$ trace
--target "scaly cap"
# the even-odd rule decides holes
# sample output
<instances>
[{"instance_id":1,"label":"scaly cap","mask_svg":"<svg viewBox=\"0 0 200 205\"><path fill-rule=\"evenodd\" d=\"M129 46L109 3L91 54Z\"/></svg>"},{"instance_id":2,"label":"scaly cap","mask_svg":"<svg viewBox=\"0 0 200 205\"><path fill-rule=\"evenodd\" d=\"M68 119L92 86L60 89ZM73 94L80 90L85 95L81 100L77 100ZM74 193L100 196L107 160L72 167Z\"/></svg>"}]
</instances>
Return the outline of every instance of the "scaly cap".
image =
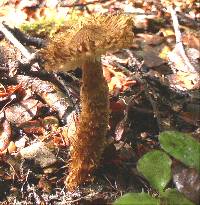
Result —
<instances>
[{"instance_id":1,"label":"scaly cap","mask_svg":"<svg viewBox=\"0 0 200 205\"><path fill-rule=\"evenodd\" d=\"M110 14L106 15L96 15L98 14L87 17L82 17L74 24L68 29L55 35L50 41L46 48L41 50L41 54L46 61L45 68L50 71L67 71L72 70L81 65L86 61L90 61L109 51L118 50L116 49L125 48L131 46L133 38L133 34L132 30L133 24L132 17L121 14L114 15Z\"/></svg>"}]
</instances>

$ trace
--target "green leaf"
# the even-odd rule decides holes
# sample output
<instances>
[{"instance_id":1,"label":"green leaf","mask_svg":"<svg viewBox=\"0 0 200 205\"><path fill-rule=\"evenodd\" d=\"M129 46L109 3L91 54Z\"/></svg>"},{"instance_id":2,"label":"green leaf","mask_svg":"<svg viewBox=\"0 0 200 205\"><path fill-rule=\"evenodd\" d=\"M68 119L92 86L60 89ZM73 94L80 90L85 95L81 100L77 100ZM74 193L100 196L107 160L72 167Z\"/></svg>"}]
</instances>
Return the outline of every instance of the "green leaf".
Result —
<instances>
[{"instance_id":1,"label":"green leaf","mask_svg":"<svg viewBox=\"0 0 200 205\"><path fill-rule=\"evenodd\" d=\"M160 204L160 200L152 197L146 193L128 193L124 195L116 200L113 204L114 205L158 205Z\"/></svg>"},{"instance_id":2,"label":"green leaf","mask_svg":"<svg viewBox=\"0 0 200 205\"><path fill-rule=\"evenodd\" d=\"M162 192L166 185L167 185L171 178L171 166L172 162L168 155L162 151L156 150L154 151L149 152L142 157L138 162L137 168L139 172L143 174L144 176L154 188L160 192Z\"/></svg>"},{"instance_id":3,"label":"green leaf","mask_svg":"<svg viewBox=\"0 0 200 205\"><path fill-rule=\"evenodd\" d=\"M200 143L189 135L184 133L173 131L165 131L160 134L159 139L160 143L162 148L172 156L177 159L179 160L186 165L195 168L200 172Z\"/></svg>"},{"instance_id":4,"label":"green leaf","mask_svg":"<svg viewBox=\"0 0 200 205\"><path fill-rule=\"evenodd\" d=\"M161 204L166 205L195 205L194 203L190 201L186 198L185 198L183 194L174 189L169 189L162 193L161 200Z\"/></svg>"}]
</instances>

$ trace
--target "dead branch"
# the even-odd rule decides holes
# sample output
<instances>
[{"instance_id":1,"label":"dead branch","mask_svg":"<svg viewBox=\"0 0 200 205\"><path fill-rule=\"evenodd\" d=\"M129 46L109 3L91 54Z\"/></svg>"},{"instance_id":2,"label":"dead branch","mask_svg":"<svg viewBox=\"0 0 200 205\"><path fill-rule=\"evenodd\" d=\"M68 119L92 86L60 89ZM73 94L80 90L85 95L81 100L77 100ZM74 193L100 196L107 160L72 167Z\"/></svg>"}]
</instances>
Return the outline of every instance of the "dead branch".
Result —
<instances>
[{"instance_id":1,"label":"dead branch","mask_svg":"<svg viewBox=\"0 0 200 205\"><path fill-rule=\"evenodd\" d=\"M83 7L93 4L100 3L104 3L110 0L97 0L93 1L84 3L79 3L65 4L64 3L60 6L65 7L70 7L68 8L73 7Z\"/></svg>"},{"instance_id":2,"label":"dead branch","mask_svg":"<svg viewBox=\"0 0 200 205\"><path fill-rule=\"evenodd\" d=\"M171 13L171 17L173 22L174 32L175 30L176 44L176 48L179 52L184 61L187 66L188 67L184 67L184 70L181 71L187 72L191 72L196 73L196 71L192 64L190 62L186 54L183 46L181 33L179 27L178 16L177 18L176 11L172 8L174 7L170 6L166 9Z\"/></svg>"},{"instance_id":3,"label":"dead branch","mask_svg":"<svg viewBox=\"0 0 200 205\"><path fill-rule=\"evenodd\" d=\"M18 49L19 49L23 56L27 58L27 59L31 59L32 58L32 54L21 44L9 30L5 27L3 23L0 23L0 31L5 35L6 39L7 39Z\"/></svg>"},{"instance_id":4,"label":"dead branch","mask_svg":"<svg viewBox=\"0 0 200 205\"><path fill-rule=\"evenodd\" d=\"M187 16L185 16L187 15L181 12L177 12L177 14L179 21L180 25L185 26L186 26L193 29L198 30L200 26L200 22L193 19Z\"/></svg>"},{"instance_id":5,"label":"dead branch","mask_svg":"<svg viewBox=\"0 0 200 205\"><path fill-rule=\"evenodd\" d=\"M38 47L36 48L41 48L45 46L46 44L46 40L43 39L38 37L34 37L27 34L23 32L19 29L15 27L13 28L9 27L9 26L4 24L5 28L13 34L19 41L23 43L23 45L29 46L33 45L32 46Z\"/></svg>"}]
</instances>

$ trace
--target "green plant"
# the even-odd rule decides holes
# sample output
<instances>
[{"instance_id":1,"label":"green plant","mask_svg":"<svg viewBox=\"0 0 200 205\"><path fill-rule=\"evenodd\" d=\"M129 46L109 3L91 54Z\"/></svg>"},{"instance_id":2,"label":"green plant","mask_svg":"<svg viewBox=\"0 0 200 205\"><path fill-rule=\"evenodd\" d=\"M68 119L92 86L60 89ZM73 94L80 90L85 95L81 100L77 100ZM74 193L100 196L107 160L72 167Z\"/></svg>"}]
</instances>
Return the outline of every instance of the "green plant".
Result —
<instances>
[{"instance_id":1,"label":"green plant","mask_svg":"<svg viewBox=\"0 0 200 205\"><path fill-rule=\"evenodd\" d=\"M143 192L141 193L128 193L124 195L118 199L114 202L114 205L159 205L160 201L161 200L152 197L148 194Z\"/></svg>"},{"instance_id":2,"label":"green plant","mask_svg":"<svg viewBox=\"0 0 200 205\"><path fill-rule=\"evenodd\" d=\"M48 18L46 17L44 17L40 19L36 20L33 22L27 22L23 23L20 27L21 30L33 36L39 37L43 37L48 38L46 37L51 37L63 26L65 21L64 18L56 18L53 16Z\"/></svg>"},{"instance_id":3,"label":"green plant","mask_svg":"<svg viewBox=\"0 0 200 205\"><path fill-rule=\"evenodd\" d=\"M163 192L164 189L170 180L171 178L171 166L172 162L169 156L165 153L161 151L157 150L153 151L151 151L146 154L138 161L137 168L140 173L146 178L153 188L160 192Z\"/></svg>"},{"instance_id":4,"label":"green plant","mask_svg":"<svg viewBox=\"0 0 200 205\"><path fill-rule=\"evenodd\" d=\"M176 159L180 161L186 165L194 168L200 172L200 143L189 135L189 134L173 131L164 131L166 132L162 132L159 136L159 140L161 145L161 148L165 150L168 154L172 156Z\"/></svg>"},{"instance_id":5,"label":"green plant","mask_svg":"<svg viewBox=\"0 0 200 205\"><path fill-rule=\"evenodd\" d=\"M165 190L168 183L171 179L171 166L172 162L168 154L184 163L184 164L197 169L199 172L200 152L200 143L196 140L192 138L189 134L173 131L166 131L159 134L159 139L161 146L165 151L155 150L147 153L138 161L137 168L140 173L147 179L151 186L159 192L159 196L156 198L152 197L146 193L130 193L126 194L118 199L112 204L117 205L149 205L153 204L160 205L194 205L194 203L185 198L183 194L179 192L175 189L169 189ZM163 152L166 151L167 153Z\"/></svg>"}]
</instances>

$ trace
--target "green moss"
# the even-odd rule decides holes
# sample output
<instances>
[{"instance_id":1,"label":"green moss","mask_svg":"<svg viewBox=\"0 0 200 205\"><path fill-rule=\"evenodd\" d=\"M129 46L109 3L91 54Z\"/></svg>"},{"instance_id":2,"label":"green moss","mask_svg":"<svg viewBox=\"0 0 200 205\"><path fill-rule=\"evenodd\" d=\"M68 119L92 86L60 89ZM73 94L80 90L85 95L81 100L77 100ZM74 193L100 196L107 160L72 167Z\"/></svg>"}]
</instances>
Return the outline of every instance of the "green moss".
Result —
<instances>
[{"instance_id":1,"label":"green moss","mask_svg":"<svg viewBox=\"0 0 200 205\"><path fill-rule=\"evenodd\" d=\"M55 17L45 18L45 17L31 23L29 22L25 23L20 26L20 29L26 33L27 33L33 36L42 37L46 38L47 37L51 37L58 31L60 27L62 27L65 21L64 18L53 18Z\"/></svg>"},{"instance_id":2,"label":"green moss","mask_svg":"<svg viewBox=\"0 0 200 205\"><path fill-rule=\"evenodd\" d=\"M45 16L32 22L28 21L19 26L20 29L26 33L27 33L32 36L44 38L53 37L54 35L55 34L61 30L65 30L72 26L75 21L76 23L78 18L79 20L81 17L82 16L78 14L77 11L73 11L67 15L65 14L58 16L58 13L54 11L53 10L50 14L49 12L49 16Z\"/></svg>"}]
</instances>

